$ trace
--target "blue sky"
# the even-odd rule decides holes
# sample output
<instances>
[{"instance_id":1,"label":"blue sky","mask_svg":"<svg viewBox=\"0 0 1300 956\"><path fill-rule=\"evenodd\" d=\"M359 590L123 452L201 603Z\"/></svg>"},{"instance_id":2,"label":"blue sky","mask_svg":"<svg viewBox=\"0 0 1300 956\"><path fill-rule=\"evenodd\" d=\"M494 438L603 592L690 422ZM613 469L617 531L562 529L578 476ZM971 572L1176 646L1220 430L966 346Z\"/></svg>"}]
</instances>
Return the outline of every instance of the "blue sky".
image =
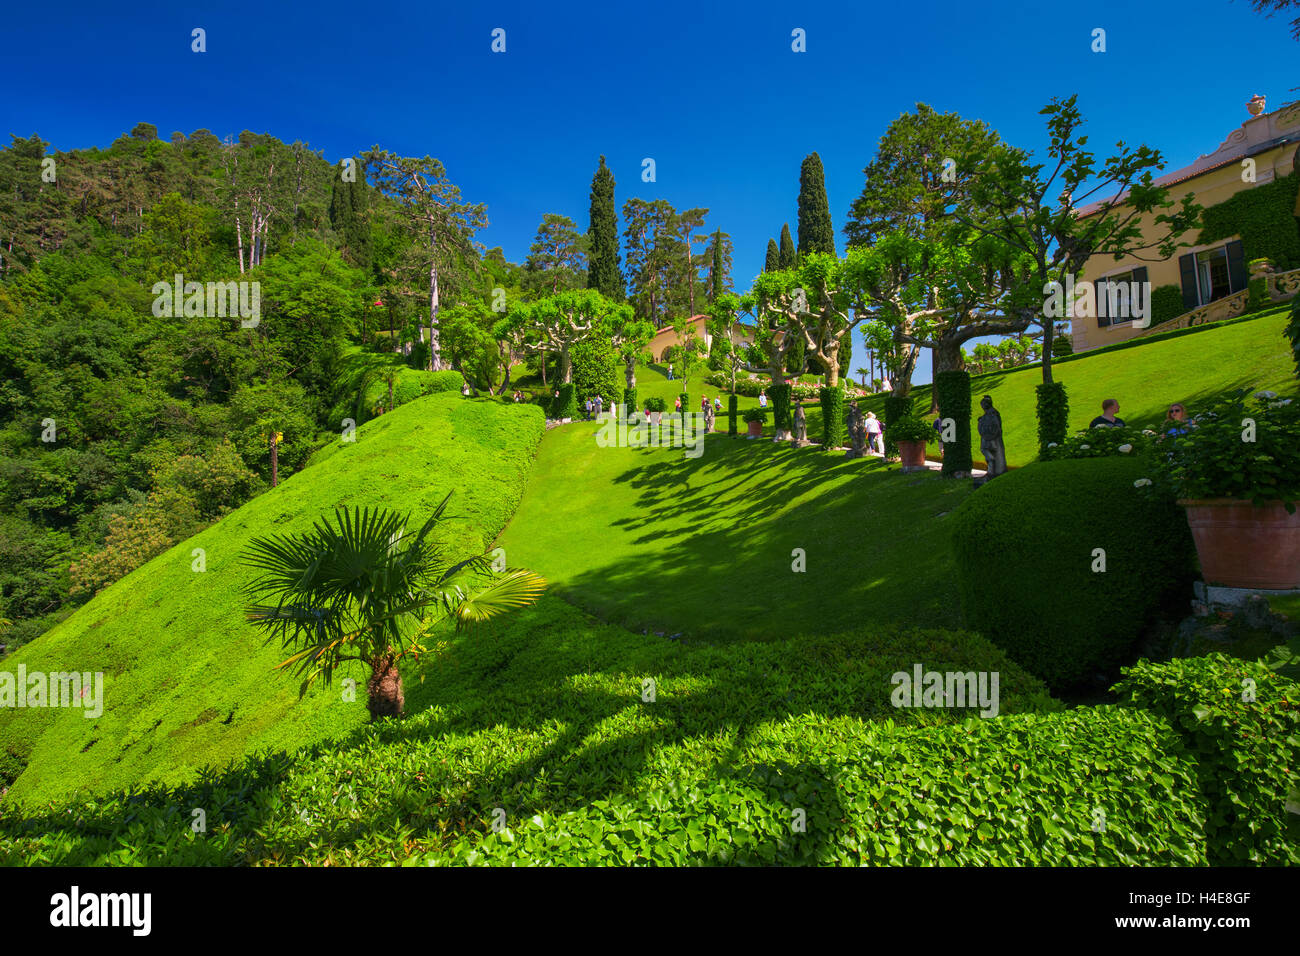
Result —
<instances>
[{"instance_id":1,"label":"blue sky","mask_svg":"<svg viewBox=\"0 0 1300 956\"><path fill-rule=\"evenodd\" d=\"M734 236L736 285L743 289L760 269L767 240L787 221L795 232L799 165L806 153L820 152L837 233L887 123L920 102L987 122L1011 143L1041 151L1044 126L1036 111L1053 96L1076 93L1098 152L1119 140L1158 147L1174 169L1213 149L1247 117L1245 102L1258 91L1274 108L1293 98L1300 52L1283 18L1264 19L1244 0L1060 3L721 3L666 0L640 4L488 3L177 2L103 4L74 0L62 5L11 4L0 52L8 88L0 106L4 134L38 134L61 149L107 144L141 120L156 124L161 134L207 128L221 136L249 129L307 142L334 161L377 143L404 154L437 156L468 199L487 203L490 224L479 239L521 262L543 213L564 213L586 228L589 181L602 152L616 174L618 205L629 197L666 198L678 208L709 207L708 223ZM207 30L207 53L190 52L192 28ZM492 29L506 29L506 53L490 52ZM641 182L641 163L648 156L656 162L657 182ZM1092 53L1092 30L1106 29L1107 52ZM805 30L807 53L791 52L791 31ZM928 381L928 359L914 380Z\"/></svg>"}]
</instances>

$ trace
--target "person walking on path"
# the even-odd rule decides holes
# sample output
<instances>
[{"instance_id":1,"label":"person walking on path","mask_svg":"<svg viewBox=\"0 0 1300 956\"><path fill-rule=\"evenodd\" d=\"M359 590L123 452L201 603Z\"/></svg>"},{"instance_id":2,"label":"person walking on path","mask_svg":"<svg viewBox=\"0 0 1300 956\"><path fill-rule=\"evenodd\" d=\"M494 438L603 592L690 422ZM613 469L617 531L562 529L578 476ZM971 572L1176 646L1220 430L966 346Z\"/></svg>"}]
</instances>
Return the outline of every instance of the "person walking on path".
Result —
<instances>
[{"instance_id":1,"label":"person walking on path","mask_svg":"<svg viewBox=\"0 0 1300 956\"><path fill-rule=\"evenodd\" d=\"M867 411L865 423L869 446L872 452L883 457L884 451L882 438L883 432L882 425L873 412Z\"/></svg>"},{"instance_id":2,"label":"person walking on path","mask_svg":"<svg viewBox=\"0 0 1300 956\"><path fill-rule=\"evenodd\" d=\"M668 380L674 380L673 364L669 362L668 369Z\"/></svg>"},{"instance_id":3,"label":"person walking on path","mask_svg":"<svg viewBox=\"0 0 1300 956\"><path fill-rule=\"evenodd\" d=\"M764 409L767 407L768 401L765 391L760 390L759 399L759 407Z\"/></svg>"}]
</instances>

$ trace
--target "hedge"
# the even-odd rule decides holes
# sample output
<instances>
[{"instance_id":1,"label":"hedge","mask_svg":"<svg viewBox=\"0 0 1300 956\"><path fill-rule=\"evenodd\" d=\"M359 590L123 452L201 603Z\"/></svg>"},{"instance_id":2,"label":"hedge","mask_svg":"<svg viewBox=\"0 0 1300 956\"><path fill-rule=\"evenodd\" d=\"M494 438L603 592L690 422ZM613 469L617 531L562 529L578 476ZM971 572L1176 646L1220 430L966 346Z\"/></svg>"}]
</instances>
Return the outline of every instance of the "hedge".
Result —
<instances>
[{"instance_id":1,"label":"hedge","mask_svg":"<svg viewBox=\"0 0 1300 956\"><path fill-rule=\"evenodd\" d=\"M623 401L625 413L635 413L638 409L637 401L638 397L638 392L637 387L633 386L628 388L624 391Z\"/></svg>"},{"instance_id":2,"label":"hedge","mask_svg":"<svg viewBox=\"0 0 1300 956\"><path fill-rule=\"evenodd\" d=\"M1125 456L1040 462L1010 472L983 486L956 509L952 517L957 580L966 626L985 635L1054 689L1072 689L1100 672L1107 673L1128 658L1146 624L1166 606L1185 613L1195 566L1195 553L1184 512L1171 502L1154 500L1140 493L1133 483L1150 472L1145 461Z\"/></svg>"},{"instance_id":3,"label":"hedge","mask_svg":"<svg viewBox=\"0 0 1300 956\"><path fill-rule=\"evenodd\" d=\"M776 432L789 431L792 427L790 414L791 394L792 389L790 385L782 383L772 385L768 391L769 397L773 411L773 424Z\"/></svg>"},{"instance_id":4,"label":"hedge","mask_svg":"<svg viewBox=\"0 0 1300 956\"><path fill-rule=\"evenodd\" d=\"M847 445L847 430L845 420L845 394L843 389L838 386L834 388L825 387L820 390L820 400L823 424L822 445L823 450L833 450Z\"/></svg>"},{"instance_id":5,"label":"hedge","mask_svg":"<svg viewBox=\"0 0 1300 956\"><path fill-rule=\"evenodd\" d=\"M971 427L972 401L970 375L964 370L939 372L935 377L934 385L938 400L940 419L952 419L955 424L955 441L943 444L943 460L942 475L951 477L958 473L969 474L973 468ZM941 420L941 429L946 426Z\"/></svg>"},{"instance_id":6,"label":"hedge","mask_svg":"<svg viewBox=\"0 0 1300 956\"><path fill-rule=\"evenodd\" d=\"M558 395L553 396L550 411L550 417L556 420L577 418L577 412L576 389L573 383L559 385L557 389Z\"/></svg>"},{"instance_id":7,"label":"hedge","mask_svg":"<svg viewBox=\"0 0 1300 956\"><path fill-rule=\"evenodd\" d=\"M1167 284L1155 288L1151 293L1150 312L1150 321L1152 326L1157 326L1178 317L1188 311L1184 303L1181 289L1178 285Z\"/></svg>"},{"instance_id":8,"label":"hedge","mask_svg":"<svg viewBox=\"0 0 1300 956\"><path fill-rule=\"evenodd\" d=\"M1037 428L1040 457L1045 453L1049 445L1058 445L1064 442L1067 434L1069 407L1065 384L1058 382L1040 384L1036 386L1036 402Z\"/></svg>"},{"instance_id":9,"label":"hedge","mask_svg":"<svg viewBox=\"0 0 1300 956\"><path fill-rule=\"evenodd\" d=\"M728 417L729 421L728 428L728 433L733 437L737 435L738 431L737 421L738 417L738 397L734 394L728 394Z\"/></svg>"},{"instance_id":10,"label":"hedge","mask_svg":"<svg viewBox=\"0 0 1300 956\"><path fill-rule=\"evenodd\" d=\"M886 456L892 457L898 455L898 449L890 435L890 428L899 419L911 415L913 401L910 394L902 397L891 395L885 398L883 407L884 415L884 448Z\"/></svg>"}]
</instances>

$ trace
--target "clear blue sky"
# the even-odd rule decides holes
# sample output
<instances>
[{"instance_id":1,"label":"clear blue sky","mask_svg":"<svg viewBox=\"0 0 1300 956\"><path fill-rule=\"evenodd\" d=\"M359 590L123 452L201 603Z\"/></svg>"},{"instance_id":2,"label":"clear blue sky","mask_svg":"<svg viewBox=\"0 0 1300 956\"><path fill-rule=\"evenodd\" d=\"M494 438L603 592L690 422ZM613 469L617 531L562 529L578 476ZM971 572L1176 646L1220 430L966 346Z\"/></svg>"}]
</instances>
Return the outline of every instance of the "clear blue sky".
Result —
<instances>
[{"instance_id":1,"label":"clear blue sky","mask_svg":"<svg viewBox=\"0 0 1300 956\"><path fill-rule=\"evenodd\" d=\"M1174 168L1212 150L1248 116L1244 104L1257 91L1274 107L1293 98L1300 52L1283 19L1261 17L1243 0L1064 3L862 3L680 2L572 4L527 2L370 4L354 2L107 3L73 0L64 4L16 3L7 8L0 55L7 88L0 106L4 134L40 135L60 149L108 144L140 121L156 123L161 135L207 127L221 137L247 129L305 141L333 161L377 143L402 154L438 156L467 199L487 203L490 225L479 238L521 262L543 213L564 213L586 228L590 178L602 152L616 174L618 205L631 196L666 198L678 208L709 207L708 223L734 236L736 285L743 290L761 267L766 243L787 221L795 231L799 165L809 151L821 153L837 236L879 138L890 121L919 101L986 121L1012 143L1041 151L1044 126L1036 111L1053 96L1077 93L1097 151L1120 139L1159 147ZM205 28L208 52L192 54L190 30ZM507 52L491 53L491 31L506 29ZM807 53L791 52L791 30L806 30ZM657 183L641 182L641 160L656 160ZM1107 53L1090 51L1095 27L1107 31Z\"/></svg>"}]
</instances>

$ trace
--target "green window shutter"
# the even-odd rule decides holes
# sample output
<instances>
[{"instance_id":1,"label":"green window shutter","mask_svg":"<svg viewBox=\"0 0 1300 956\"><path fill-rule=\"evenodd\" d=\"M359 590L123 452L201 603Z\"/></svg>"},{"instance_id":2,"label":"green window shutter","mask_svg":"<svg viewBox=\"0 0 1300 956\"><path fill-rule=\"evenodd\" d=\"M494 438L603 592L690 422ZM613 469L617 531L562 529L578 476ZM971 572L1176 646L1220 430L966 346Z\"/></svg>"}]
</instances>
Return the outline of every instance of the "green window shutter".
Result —
<instances>
[{"instance_id":1,"label":"green window shutter","mask_svg":"<svg viewBox=\"0 0 1300 956\"><path fill-rule=\"evenodd\" d=\"M1094 306L1098 327L1103 329L1112 323L1107 311L1107 280L1100 279L1094 282L1093 287L1095 302Z\"/></svg>"},{"instance_id":2,"label":"green window shutter","mask_svg":"<svg viewBox=\"0 0 1300 956\"><path fill-rule=\"evenodd\" d=\"M1230 293L1235 293L1246 289L1248 282L1247 268L1244 257L1244 247L1241 240L1235 240L1227 244L1226 248L1230 286Z\"/></svg>"},{"instance_id":3,"label":"green window shutter","mask_svg":"<svg viewBox=\"0 0 1300 956\"><path fill-rule=\"evenodd\" d=\"M1137 307L1139 303L1144 307L1146 320L1151 320L1151 298L1148 290L1144 287L1148 280L1148 267L1136 267L1132 274L1132 282L1136 284L1136 289L1131 285L1130 290L1133 294L1130 298L1130 317L1136 319L1137 315Z\"/></svg>"},{"instance_id":4,"label":"green window shutter","mask_svg":"<svg viewBox=\"0 0 1300 956\"><path fill-rule=\"evenodd\" d=\"M1179 261L1180 275L1183 303L1184 308L1188 310L1196 308L1199 303L1199 298L1197 288L1194 254L1190 253L1180 256Z\"/></svg>"}]
</instances>

